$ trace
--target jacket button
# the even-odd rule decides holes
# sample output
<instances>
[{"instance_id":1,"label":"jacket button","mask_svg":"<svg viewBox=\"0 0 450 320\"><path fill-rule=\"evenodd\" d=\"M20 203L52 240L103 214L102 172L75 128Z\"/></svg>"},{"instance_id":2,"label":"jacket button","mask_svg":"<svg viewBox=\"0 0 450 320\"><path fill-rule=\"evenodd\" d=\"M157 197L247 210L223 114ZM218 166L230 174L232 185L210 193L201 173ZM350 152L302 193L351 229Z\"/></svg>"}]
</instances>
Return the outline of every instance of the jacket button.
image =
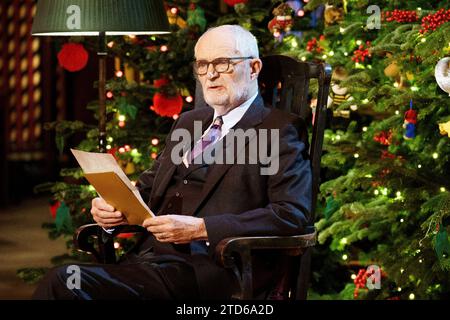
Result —
<instances>
[{"instance_id":1,"label":"jacket button","mask_svg":"<svg viewBox=\"0 0 450 320\"><path fill-rule=\"evenodd\" d=\"M176 192L175 196L178 197L180 197L180 193L178 192Z\"/></svg>"},{"instance_id":2,"label":"jacket button","mask_svg":"<svg viewBox=\"0 0 450 320\"><path fill-rule=\"evenodd\" d=\"M186 186L188 184L188 180L184 180L183 182Z\"/></svg>"}]
</instances>

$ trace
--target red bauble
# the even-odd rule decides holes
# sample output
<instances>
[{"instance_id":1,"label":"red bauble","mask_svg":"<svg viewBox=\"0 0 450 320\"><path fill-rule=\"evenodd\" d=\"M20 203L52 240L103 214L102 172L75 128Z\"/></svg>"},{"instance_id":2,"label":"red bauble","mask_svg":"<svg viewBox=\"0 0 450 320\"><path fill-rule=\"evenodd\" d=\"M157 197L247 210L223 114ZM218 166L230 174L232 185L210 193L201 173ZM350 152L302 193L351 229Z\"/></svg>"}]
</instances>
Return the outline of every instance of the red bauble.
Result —
<instances>
[{"instance_id":1,"label":"red bauble","mask_svg":"<svg viewBox=\"0 0 450 320\"><path fill-rule=\"evenodd\" d=\"M246 3L249 1L247 0L224 0L225 3L230 6L233 6L240 3Z\"/></svg>"},{"instance_id":2,"label":"red bauble","mask_svg":"<svg viewBox=\"0 0 450 320\"><path fill-rule=\"evenodd\" d=\"M157 114L161 116L172 117L179 114L182 110L183 102L182 96L178 94L173 97L166 96L161 93L156 93L153 99L153 109Z\"/></svg>"},{"instance_id":3,"label":"red bauble","mask_svg":"<svg viewBox=\"0 0 450 320\"><path fill-rule=\"evenodd\" d=\"M75 72L80 70L84 68L88 63L89 55L83 45L76 43L68 43L63 46L61 50L58 54L58 60L60 65L65 69L71 72Z\"/></svg>"},{"instance_id":4,"label":"red bauble","mask_svg":"<svg viewBox=\"0 0 450 320\"><path fill-rule=\"evenodd\" d=\"M167 78L163 77L161 78L153 81L153 83L155 88L160 88L169 84L169 80Z\"/></svg>"}]
</instances>

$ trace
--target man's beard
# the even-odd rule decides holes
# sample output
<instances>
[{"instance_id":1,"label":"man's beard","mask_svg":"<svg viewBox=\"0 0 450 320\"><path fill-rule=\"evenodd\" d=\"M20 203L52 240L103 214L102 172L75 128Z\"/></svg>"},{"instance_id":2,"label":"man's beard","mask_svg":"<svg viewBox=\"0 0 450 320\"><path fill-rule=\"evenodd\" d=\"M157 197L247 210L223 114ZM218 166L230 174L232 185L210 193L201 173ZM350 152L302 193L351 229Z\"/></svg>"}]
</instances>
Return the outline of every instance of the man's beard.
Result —
<instances>
[{"instance_id":1,"label":"man's beard","mask_svg":"<svg viewBox=\"0 0 450 320\"><path fill-rule=\"evenodd\" d=\"M236 107L240 105L246 101L250 97L247 97L249 92L248 88L243 88L239 86L236 86L235 94L231 97L226 91L222 94L204 93L204 98L207 104L211 106L221 106L227 108L232 107Z\"/></svg>"}]
</instances>

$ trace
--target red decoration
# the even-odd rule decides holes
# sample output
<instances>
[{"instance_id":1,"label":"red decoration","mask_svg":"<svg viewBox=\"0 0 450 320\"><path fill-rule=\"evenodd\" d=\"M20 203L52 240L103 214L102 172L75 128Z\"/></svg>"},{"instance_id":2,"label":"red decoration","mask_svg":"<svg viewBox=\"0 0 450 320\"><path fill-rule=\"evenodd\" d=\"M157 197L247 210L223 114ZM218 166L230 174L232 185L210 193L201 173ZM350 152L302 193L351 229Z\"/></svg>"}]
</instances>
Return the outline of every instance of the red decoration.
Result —
<instances>
[{"instance_id":1,"label":"red decoration","mask_svg":"<svg viewBox=\"0 0 450 320\"><path fill-rule=\"evenodd\" d=\"M117 156L118 149L119 148L115 147L110 149L106 152L108 153L112 155L113 155L113 156L117 162L118 159Z\"/></svg>"},{"instance_id":2,"label":"red decoration","mask_svg":"<svg viewBox=\"0 0 450 320\"><path fill-rule=\"evenodd\" d=\"M244 4L248 2L248 0L224 0L225 3L230 6L233 6L237 4L244 3Z\"/></svg>"},{"instance_id":3,"label":"red decoration","mask_svg":"<svg viewBox=\"0 0 450 320\"><path fill-rule=\"evenodd\" d=\"M381 159L395 159L397 158L396 155L393 154L386 150L382 150Z\"/></svg>"},{"instance_id":4,"label":"red decoration","mask_svg":"<svg viewBox=\"0 0 450 320\"><path fill-rule=\"evenodd\" d=\"M371 45L370 41L367 41L365 45L363 44L362 43L359 47L353 54L352 60L357 63L360 63L365 61L366 59L371 57L371 52L370 54L369 49Z\"/></svg>"},{"instance_id":5,"label":"red decoration","mask_svg":"<svg viewBox=\"0 0 450 320\"><path fill-rule=\"evenodd\" d=\"M325 40L325 36L323 35L321 35L318 42L317 38L313 38L313 39L307 42L307 46L306 48L309 52L313 52L320 53L324 50L321 46L319 42Z\"/></svg>"},{"instance_id":6,"label":"red decoration","mask_svg":"<svg viewBox=\"0 0 450 320\"><path fill-rule=\"evenodd\" d=\"M181 95L177 94L176 96L172 97L167 96L161 93L156 93L153 99L153 109L157 114L161 116L172 117L180 113L182 109L183 103L183 99Z\"/></svg>"},{"instance_id":7,"label":"red decoration","mask_svg":"<svg viewBox=\"0 0 450 320\"><path fill-rule=\"evenodd\" d=\"M396 9L392 11L385 11L383 14L383 18L384 20L389 22L394 21L401 23L410 23L418 21L419 18L416 11L414 10L400 10Z\"/></svg>"},{"instance_id":8,"label":"red decoration","mask_svg":"<svg viewBox=\"0 0 450 320\"><path fill-rule=\"evenodd\" d=\"M378 142L383 145L389 145L391 144L392 136L392 131L390 130L388 131L383 131L374 136L374 140Z\"/></svg>"},{"instance_id":9,"label":"red decoration","mask_svg":"<svg viewBox=\"0 0 450 320\"><path fill-rule=\"evenodd\" d=\"M422 28L419 32L420 34L424 34L430 31L434 31L435 30L441 25L449 21L450 21L450 9L444 10L446 9L442 8L435 13L434 14L430 14L426 16L422 19Z\"/></svg>"},{"instance_id":10,"label":"red decoration","mask_svg":"<svg viewBox=\"0 0 450 320\"><path fill-rule=\"evenodd\" d=\"M56 216L57 211L61 204L59 201L55 201L50 204L50 212L53 218L54 218L55 220Z\"/></svg>"},{"instance_id":11,"label":"red decoration","mask_svg":"<svg viewBox=\"0 0 450 320\"><path fill-rule=\"evenodd\" d=\"M169 80L167 78L163 77L161 78L153 81L153 83L155 88L160 88L167 85L168 83L169 85Z\"/></svg>"},{"instance_id":12,"label":"red decoration","mask_svg":"<svg viewBox=\"0 0 450 320\"><path fill-rule=\"evenodd\" d=\"M268 28L270 32L276 36L282 32L289 32L292 27L294 22L292 16L293 10L287 3L283 3L273 9L272 13L276 16L268 23Z\"/></svg>"},{"instance_id":13,"label":"red decoration","mask_svg":"<svg viewBox=\"0 0 450 320\"><path fill-rule=\"evenodd\" d=\"M364 289L365 288L368 275L365 269L360 269L355 279L354 280L355 288L354 293L354 297L355 299L358 298L359 292L360 289Z\"/></svg>"},{"instance_id":14,"label":"red decoration","mask_svg":"<svg viewBox=\"0 0 450 320\"><path fill-rule=\"evenodd\" d=\"M60 65L65 69L71 72L75 72L80 70L84 68L87 64L89 57L88 53L82 44L74 43L68 43L63 46L61 50L58 54L58 60Z\"/></svg>"}]
</instances>

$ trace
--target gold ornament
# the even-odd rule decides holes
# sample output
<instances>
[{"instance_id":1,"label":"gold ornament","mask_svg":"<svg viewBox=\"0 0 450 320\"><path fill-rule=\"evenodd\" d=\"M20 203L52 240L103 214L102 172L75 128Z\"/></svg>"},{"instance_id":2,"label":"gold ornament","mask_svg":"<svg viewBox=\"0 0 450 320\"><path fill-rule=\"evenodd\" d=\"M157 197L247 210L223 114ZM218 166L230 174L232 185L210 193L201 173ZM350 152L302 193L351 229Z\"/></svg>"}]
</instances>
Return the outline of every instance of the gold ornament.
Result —
<instances>
[{"instance_id":1,"label":"gold ornament","mask_svg":"<svg viewBox=\"0 0 450 320\"><path fill-rule=\"evenodd\" d=\"M186 21L177 14L176 13L174 14L170 9L165 13L167 13L169 24L173 25L176 24L181 29L183 29L187 27L187 25Z\"/></svg>"},{"instance_id":2,"label":"gold ornament","mask_svg":"<svg viewBox=\"0 0 450 320\"><path fill-rule=\"evenodd\" d=\"M450 121L447 121L449 122L439 124L439 128L440 132L441 135L445 135L447 134L450 139Z\"/></svg>"},{"instance_id":3,"label":"gold ornament","mask_svg":"<svg viewBox=\"0 0 450 320\"><path fill-rule=\"evenodd\" d=\"M326 26L328 26L341 22L344 18L344 10L341 8L337 8L333 6L327 4L324 13L324 18Z\"/></svg>"}]
</instances>

